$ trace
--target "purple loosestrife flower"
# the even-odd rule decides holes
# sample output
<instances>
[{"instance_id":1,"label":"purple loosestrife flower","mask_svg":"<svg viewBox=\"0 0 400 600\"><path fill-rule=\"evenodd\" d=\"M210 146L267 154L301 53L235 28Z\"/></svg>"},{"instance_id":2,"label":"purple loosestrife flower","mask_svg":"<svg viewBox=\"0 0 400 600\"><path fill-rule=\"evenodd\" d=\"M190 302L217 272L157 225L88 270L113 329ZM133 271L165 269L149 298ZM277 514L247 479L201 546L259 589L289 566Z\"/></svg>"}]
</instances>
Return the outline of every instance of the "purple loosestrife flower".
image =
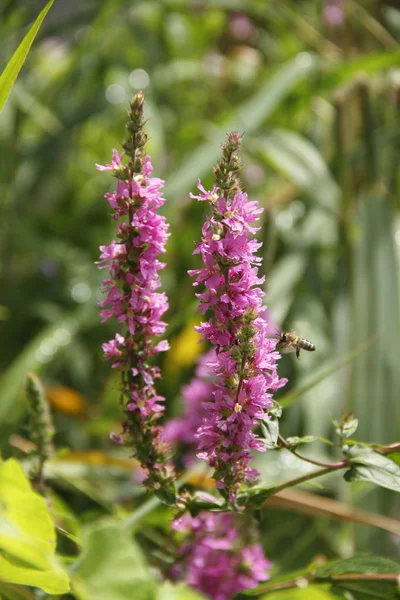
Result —
<instances>
[{"instance_id":1,"label":"purple loosestrife flower","mask_svg":"<svg viewBox=\"0 0 400 600\"><path fill-rule=\"evenodd\" d=\"M96 167L101 171L110 170L118 181L115 193L105 195L114 212L113 217L117 222L115 239L108 245L100 247L101 252L99 269L108 268L108 277L103 281L106 297L100 304L103 308L100 313L103 322L112 317L125 327L125 334L117 333L114 339L102 345L106 359L121 372L121 403L124 409L125 417L121 435L111 434L113 442L131 444L134 454L148 473L145 483L161 493L160 488L172 501L173 491L172 479L166 464L166 448L161 439L161 430L157 422L164 409L164 398L156 393L154 382L160 375L159 368L151 364L151 359L158 353L168 349L168 341L155 342L154 338L163 335L167 324L161 319L169 306L165 293L157 291L161 285L158 271L166 265L157 259L164 252L168 234L165 218L157 213L165 201L160 192L164 182L160 179L151 177L152 169L151 161L144 151L147 136L143 131L143 92L138 92L130 105L127 140L123 145L124 151L120 154L114 149L111 164Z\"/></svg>"},{"instance_id":2,"label":"purple loosestrife flower","mask_svg":"<svg viewBox=\"0 0 400 600\"><path fill-rule=\"evenodd\" d=\"M265 558L261 545L254 542L253 538L254 532L243 522L243 517L229 513L208 513L202 512L196 517L192 517L187 514L173 522L173 528L184 534L184 539L178 549L177 561L172 570L171 577L185 582L214 600L229 600L238 592L245 589L254 587L260 582L269 579L268 571L272 563ZM245 533L246 539L242 538Z\"/></svg>"},{"instance_id":3,"label":"purple loosestrife flower","mask_svg":"<svg viewBox=\"0 0 400 600\"><path fill-rule=\"evenodd\" d=\"M242 192L240 181L237 176L240 165L238 150L242 138L236 133L231 133L223 147L223 158L214 170L216 185L209 193L199 183L200 195L191 197L210 203L213 215L207 218L202 230L202 238L194 253L200 254L204 267L188 273L196 278L194 286L203 286L204 291L195 295L200 299L199 311L210 316L196 329L216 348L216 361L213 369L216 379L212 401L205 404L206 412L203 423L198 430L199 457L204 458L215 469L214 476L223 495L234 503L239 486L247 480L255 480L259 473L248 466L253 450L265 451L263 440L258 439L253 430L266 416L273 404L272 394L287 382L277 375L277 361L280 356L275 350L277 339L270 338L266 316L266 307L262 305L264 293L259 286L264 283L264 278L258 277L258 268L262 259L254 255L261 246L252 236L259 230L254 225L262 210Z\"/></svg>"}]
</instances>

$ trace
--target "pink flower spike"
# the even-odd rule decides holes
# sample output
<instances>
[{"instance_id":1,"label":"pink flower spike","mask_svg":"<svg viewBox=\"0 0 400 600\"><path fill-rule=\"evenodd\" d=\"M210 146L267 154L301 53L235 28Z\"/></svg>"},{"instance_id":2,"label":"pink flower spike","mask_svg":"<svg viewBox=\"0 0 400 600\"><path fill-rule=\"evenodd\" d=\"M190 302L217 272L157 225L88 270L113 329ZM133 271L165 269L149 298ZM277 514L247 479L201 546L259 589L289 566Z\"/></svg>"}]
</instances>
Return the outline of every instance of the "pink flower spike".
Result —
<instances>
[{"instance_id":1,"label":"pink flower spike","mask_svg":"<svg viewBox=\"0 0 400 600\"><path fill-rule=\"evenodd\" d=\"M195 285L205 290L195 295L200 299L199 312L210 317L195 328L215 349L215 360L211 368L215 379L213 394L204 405L203 419L197 430L198 457L205 459L213 468L218 487L226 499L234 504L237 492L242 484L256 479L257 471L248 466L253 450L265 451L265 444L252 432L267 415L273 404L271 395L286 382L278 377L277 364L276 340L268 337L268 324L264 317L266 308L262 304L264 292L260 287L265 280L257 275L261 260L256 254L261 245L252 237L257 230L253 225L261 211L257 202L248 200L236 175L239 167L238 150L241 136L233 132L223 148L223 157L214 170L217 185L208 193L199 182L200 196L192 196L201 201L208 200L212 207L212 215L207 218L202 230L202 238L195 251L203 259L203 268L190 271Z\"/></svg>"},{"instance_id":2,"label":"pink flower spike","mask_svg":"<svg viewBox=\"0 0 400 600\"><path fill-rule=\"evenodd\" d=\"M170 467L166 465L168 454L161 436L161 429L158 421L164 410L164 398L156 393L155 382L160 376L159 368L151 364L155 355L168 349L168 341L157 339L165 334L166 324L161 318L168 309L168 301L164 292L158 290L161 285L159 272L165 265L158 259L163 252L169 235L166 220L158 211L165 201L161 192L163 180L151 177L152 167L150 157L144 155L144 147L147 137L143 130L144 123L143 110L144 95L139 91L130 104L127 141L122 145L124 151L120 154L114 149L111 163L104 166L97 166L100 171L112 171L118 178L115 193L105 195L113 211L113 217L116 222L116 239L101 247L101 255L98 264L100 269L108 268L107 278L103 282L105 296L99 305L104 308L100 313L103 321L112 318L123 327L124 335L116 334L115 338L102 346L106 359L121 372L120 401L124 408L124 419L121 436L111 435L112 439L117 443L131 446L133 453L148 474L144 484L148 487L165 490L165 496L172 502L173 478Z\"/></svg>"}]
</instances>

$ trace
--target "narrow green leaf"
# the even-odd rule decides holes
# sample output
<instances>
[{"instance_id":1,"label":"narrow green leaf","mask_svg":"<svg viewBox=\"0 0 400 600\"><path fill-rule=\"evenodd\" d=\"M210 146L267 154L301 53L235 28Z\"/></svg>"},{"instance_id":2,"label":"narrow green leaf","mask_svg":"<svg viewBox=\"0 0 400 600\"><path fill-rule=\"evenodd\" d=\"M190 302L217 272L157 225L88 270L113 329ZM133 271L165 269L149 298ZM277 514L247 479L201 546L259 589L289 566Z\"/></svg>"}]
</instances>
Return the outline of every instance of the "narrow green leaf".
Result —
<instances>
[{"instance_id":1,"label":"narrow green leaf","mask_svg":"<svg viewBox=\"0 0 400 600\"><path fill-rule=\"evenodd\" d=\"M351 461L352 465L350 470L345 473L345 479L348 481L368 481L389 489L400 492L400 467L394 461L383 455L368 448L357 446L351 447Z\"/></svg>"},{"instance_id":2,"label":"narrow green leaf","mask_svg":"<svg viewBox=\"0 0 400 600\"><path fill-rule=\"evenodd\" d=\"M227 132L234 130L249 133L258 129L263 122L270 116L282 100L297 84L314 70L317 64L316 58L309 53L302 53L293 60L287 63L272 76L267 78L253 97L245 103L220 127L212 132L212 137L191 154L189 158L184 162L176 172L171 174L165 189L165 195L172 198L185 192L196 183L197 179L209 170L219 157L221 146Z\"/></svg>"},{"instance_id":3,"label":"narrow green leaf","mask_svg":"<svg viewBox=\"0 0 400 600\"><path fill-rule=\"evenodd\" d=\"M36 20L22 41L6 66L0 77L0 112L3 107L28 54L31 46L35 38L44 19L55 0L50 0L45 7L40 13Z\"/></svg>"}]
</instances>

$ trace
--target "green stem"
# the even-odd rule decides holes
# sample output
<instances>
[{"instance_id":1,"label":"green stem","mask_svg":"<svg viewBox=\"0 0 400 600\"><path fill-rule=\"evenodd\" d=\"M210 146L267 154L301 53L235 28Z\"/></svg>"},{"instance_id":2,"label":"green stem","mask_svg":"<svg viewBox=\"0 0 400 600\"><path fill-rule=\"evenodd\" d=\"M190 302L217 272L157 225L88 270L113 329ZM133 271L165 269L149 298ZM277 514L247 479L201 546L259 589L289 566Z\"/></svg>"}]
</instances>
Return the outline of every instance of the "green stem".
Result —
<instances>
[{"instance_id":1,"label":"green stem","mask_svg":"<svg viewBox=\"0 0 400 600\"><path fill-rule=\"evenodd\" d=\"M291 448L290 444L279 434L278 438L281 445L283 447L289 451L298 458L311 464L325 468L342 468L343 461L336 463L328 463L310 458L303 455L298 452L293 448Z\"/></svg>"},{"instance_id":2,"label":"green stem","mask_svg":"<svg viewBox=\"0 0 400 600\"><path fill-rule=\"evenodd\" d=\"M274 495L284 489L289 487L293 487L297 485L318 477L325 475L340 469L348 468L351 464L350 461L343 461L343 462L316 470L296 478L286 481L279 485L274 487L272 493L269 495Z\"/></svg>"}]
</instances>

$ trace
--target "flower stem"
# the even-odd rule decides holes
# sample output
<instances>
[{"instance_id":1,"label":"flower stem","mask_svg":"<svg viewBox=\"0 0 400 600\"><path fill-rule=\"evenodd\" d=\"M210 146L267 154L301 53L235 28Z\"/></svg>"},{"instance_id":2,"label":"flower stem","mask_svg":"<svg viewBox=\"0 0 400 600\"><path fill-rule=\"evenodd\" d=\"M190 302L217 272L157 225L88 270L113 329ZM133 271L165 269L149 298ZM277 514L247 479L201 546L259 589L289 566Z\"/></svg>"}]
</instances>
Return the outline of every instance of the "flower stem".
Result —
<instances>
[{"instance_id":1,"label":"flower stem","mask_svg":"<svg viewBox=\"0 0 400 600\"><path fill-rule=\"evenodd\" d=\"M307 457L301 454L294 449L290 445L283 437L284 436L279 435L278 438L281 445L283 447L289 451L298 458L307 462L311 464L325 468L332 468L336 469L339 468L343 468L343 464L344 460L336 463L328 463Z\"/></svg>"}]
</instances>

